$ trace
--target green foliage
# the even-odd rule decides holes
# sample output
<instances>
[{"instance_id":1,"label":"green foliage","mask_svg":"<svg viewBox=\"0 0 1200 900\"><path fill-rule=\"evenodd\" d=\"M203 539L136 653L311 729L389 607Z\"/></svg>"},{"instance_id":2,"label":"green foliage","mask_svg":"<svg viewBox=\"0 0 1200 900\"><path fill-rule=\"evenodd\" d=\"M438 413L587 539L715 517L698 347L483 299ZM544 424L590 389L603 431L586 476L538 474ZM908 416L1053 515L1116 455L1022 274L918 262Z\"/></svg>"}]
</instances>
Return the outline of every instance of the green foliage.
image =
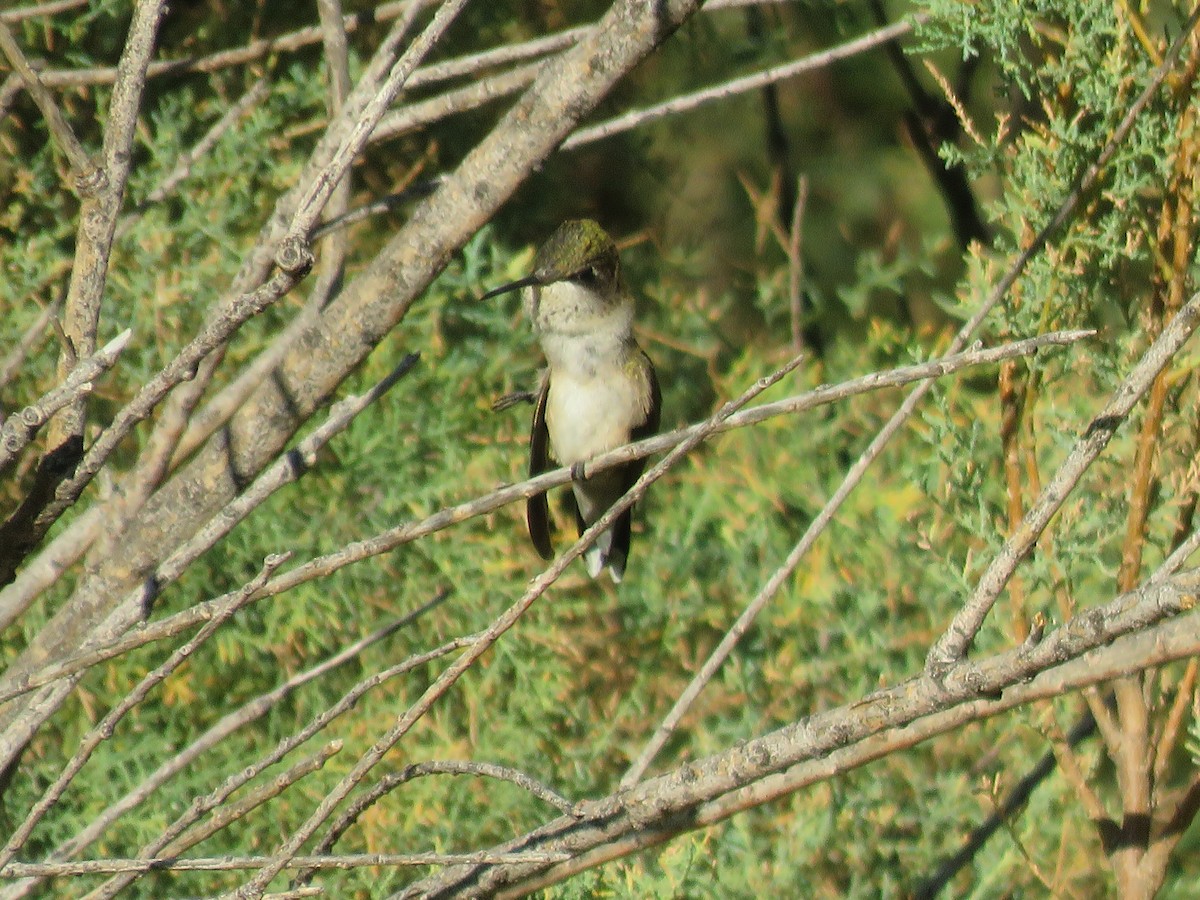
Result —
<instances>
[{"instance_id":1,"label":"green foliage","mask_svg":"<svg viewBox=\"0 0 1200 900\"><path fill-rule=\"evenodd\" d=\"M338 394L364 392L410 351L422 355L417 367L355 421L302 480L278 493L163 596L156 617L244 585L268 553L291 551L299 563L525 477L528 407L492 412L494 398L535 385L540 358L514 295L479 304L480 293L525 272L543 225L566 215L610 213L621 239L651 221L654 241L629 241L622 258L640 299L638 335L663 377L664 429L699 419L791 356L789 272L779 241L759 233L744 186L767 183L758 106L739 104L654 128L590 159L636 161L625 185L613 185L612 166L554 160L497 222L477 235ZM1099 154L1155 66L1117 4L930 1L923 50L983 58L985 94L969 106L985 137L939 148L974 177L997 241L959 256L940 200L911 151L894 137L905 98L882 61L862 58L831 74L828 98L810 85L784 92L785 118L799 136L790 161L813 180L805 234L807 320L824 338L803 368L764 400L930 356L981 302ZM715 438L674 469L639 507L628 580L617 590L574 569L426 716L385 763L389 772L426 759L470 759L514 766L573 798L606 795L734 619L780 564L899 401L893 390ZM662 767L709 754L920 672L926 652L1011 530L997 369L944 381L888 449L721 671L661 756ZM41 857L230 711L448 589L443 605L331 673L299 688L261 719L222 742L103 836L96 852L124 856L152 838L190 803L313 719L366 675L490 623L542 569L515 504L246 608L126 719L40 826L23 857ZM1046 749L1042 708L980 723L554 887L558 897L904 896L948 854ZM985 327L990 339L1085 324L1103 327L1102 340L1018 364L1024 471L1050 475L1147 343L1148 293L1170 275L1157 216L1174 189L1167 170L1181 152L1190 97L1164 91L1114 155L1100 186L1030 266ZM273 60L270 97L216 142L170 199L148 205L118 236L106 298L105 338L128 326L139 338L95 393L95 415L108 416L171 357L228 285L276 197L294 183L314 134L296 126L324 116L324 77L304 57ZM1011 646L1033 613L1055 621L1116 592L1138 420L1116 438L990 618L975 652ZM73 256L75 201L61 188L64 164L43 135L2 135L19 168L0 159L0 344L11 345L62 290ZM556 813L510 783L433 776L405 784L367 811L336 847L340 853L478 849L533 828ZM1052 778L952 886L965 896L1039 895L1048 866L1064 894L1099 895L1112 890L1095 832L1066 782ZM274 848L445 667L442 661L377 687L301 752L337 737L345 745L322 769L200 846L206 856ZM733 18L700 19L634 80L668 94L702 83L705 66L760 65L799 55L811 16L825 39L867 19L859 4L840 2L773 19L758 33ZM227 73L164 86L143 119L128 197L138 207L246 86ZM152 646L97 668L28 753L27 766L5 794L4 831L34 802L90 726L165 655ZM1146 566L1164 557L1192 488L1185 474L1192 449L1182 425L1160 444L1163 465L1144 539ZM581 3L514 16L482 3L447 48L583 20L600 6ZM96 65L121 4L101 4L43 37L74 48L61 60ZM222 379L262 350L303 302L291 296L244 328L230 348ZM58 347L43 342L5 392L5 413L51 386ZM129 896L209 895L234 884L234 876L194 873L139 881ZM387 868L326 876L337 896L382 896L414 876ZM46 594L0 644L13 659L67 595L63 584ZM352 279L390 233L385 222L353 230ZM1198 873L1195 853L1177 853L1163 896L1184 896ZM472 144L477 122L439 130L432 158ZM193 40L217 44L246 23L203 18ZM375 193L401 163L373 158L361 179ZM183 53L194 13L168 24L169 53ZM1084 750L1096 781L1111 792L1112 775L1096 751ZM1167 407L1182 422L1192 389L1176 384ZM559 550L575 526L552 499ZM31 475L24 469L0 494L10 507ZM55 882L63 896L83 894L95 881ZM134 437L114 466L127 469L139 448ZM1200 734L1192 723L1187 753L1200 758ZM1078 715L1077 704L1059 701L1058 721Z\"/></svg>"}]
</instances>

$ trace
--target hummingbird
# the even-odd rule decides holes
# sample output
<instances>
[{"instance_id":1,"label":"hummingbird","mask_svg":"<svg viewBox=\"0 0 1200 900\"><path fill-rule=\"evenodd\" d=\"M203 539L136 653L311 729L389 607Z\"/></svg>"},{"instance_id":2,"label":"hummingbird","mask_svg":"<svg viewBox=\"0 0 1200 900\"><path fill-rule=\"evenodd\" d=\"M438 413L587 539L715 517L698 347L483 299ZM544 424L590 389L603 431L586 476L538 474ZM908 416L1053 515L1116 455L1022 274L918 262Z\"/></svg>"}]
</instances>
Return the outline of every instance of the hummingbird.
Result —
<instances>
[{"instance_id":1,"label":"hummingbird","mask_svg":"<svg viewBox=\"0 0 1200 900\"><path fill-rule=\"evenodd\" d=\"M604 452L656 433L660 423L661 395L654 366L632 335L635 300L622 278L618 251L611 237L592 219L566 220L537 251L531 275L487 292L481 299L523 289L524 307L548 363L538 389L529 442L529 476L549 470L551 455L560 465L573 467ZM571 499L579 534L598 519L639 479L646 461L638 460L572 482ZM627 510L584 554L588 572L595 579L606 569L615 584L621 582L626 566L631 536L631 510ZM552 558L548 502L545 492L527 500L526 519L532 543L544 560Z\"/></svg>"}]
</instances>

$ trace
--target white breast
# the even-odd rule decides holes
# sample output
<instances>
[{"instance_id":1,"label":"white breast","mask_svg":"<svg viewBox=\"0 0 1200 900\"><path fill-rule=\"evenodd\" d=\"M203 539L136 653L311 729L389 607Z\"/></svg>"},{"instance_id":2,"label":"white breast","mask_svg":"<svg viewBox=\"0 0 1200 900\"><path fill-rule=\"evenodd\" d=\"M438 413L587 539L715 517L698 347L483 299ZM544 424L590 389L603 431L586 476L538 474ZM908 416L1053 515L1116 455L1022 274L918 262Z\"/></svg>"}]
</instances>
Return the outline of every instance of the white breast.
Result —
<instances>
[{"instance_id":1,"label":"white breast","mask_svg":"<svg viewBox=\"0 0 1200 900\"><path fill-rule=\"evenodd\" d=\"M638 385L624 368L602 367L585 376L577 370L553 370L547 402L546 421L554 456L564 465L572 465L628 442L633 428L643 420L645 415L638 393Z\"/></svg>"}]
</instances>

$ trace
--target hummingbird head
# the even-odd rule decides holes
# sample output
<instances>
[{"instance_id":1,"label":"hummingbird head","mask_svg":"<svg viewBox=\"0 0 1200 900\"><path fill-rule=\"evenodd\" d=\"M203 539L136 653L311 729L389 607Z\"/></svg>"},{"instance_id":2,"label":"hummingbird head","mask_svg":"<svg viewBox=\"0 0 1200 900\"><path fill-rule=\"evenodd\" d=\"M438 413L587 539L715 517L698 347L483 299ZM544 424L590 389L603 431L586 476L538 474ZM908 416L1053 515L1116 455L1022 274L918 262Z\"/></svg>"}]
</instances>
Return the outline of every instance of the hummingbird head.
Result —
<instances>
[{"instance_id":1,"label":"hummingbird head","mask_svg":"<svg viewBox=\"0 0 1200 900\"><path fill-rule=\"evenodd\" d=\"M567 220L542 244L535 257L533 274L489 291L479 299L486 299L526 287L539 288L558 283L565 282L615 302L619 294L620 270L618 251L612 239L597 222L589 219Z\"/></svg>"},{"instance_id":2,"label":"hummingbird head","mask_svg":"<svg viewBox=\"0 0 1200 900\"><path fill-rule=\"evenodd\" d=\"M619 256L612 238L592 219L565 221L541 247L535 257L534 276L542 286L561 281L568 281L605 295L613 294L619 275Z\"/></svg>"}]
</instances>

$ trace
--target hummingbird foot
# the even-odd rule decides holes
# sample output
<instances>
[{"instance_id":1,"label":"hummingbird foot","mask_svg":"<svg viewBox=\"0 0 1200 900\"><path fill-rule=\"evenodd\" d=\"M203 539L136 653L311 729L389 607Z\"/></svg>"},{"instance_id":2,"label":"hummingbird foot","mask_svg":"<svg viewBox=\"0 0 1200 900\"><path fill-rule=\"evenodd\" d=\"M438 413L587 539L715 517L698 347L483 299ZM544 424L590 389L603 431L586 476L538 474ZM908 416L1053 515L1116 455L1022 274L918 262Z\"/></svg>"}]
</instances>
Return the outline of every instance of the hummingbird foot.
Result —
<instances>
[{"instance_id":1,"label":"hummingbird foot","mask_svg":"<svg viewBox=\"0 0 1200 900\"><path fill-rule=\"evenodd\" d=\"M522 403L533 404L536 400L536 396L535 392L529 391L516 391L504 395L498 398L493 402L491 407L493 412L500 412Z\"/></svg>"}]
</instances>

